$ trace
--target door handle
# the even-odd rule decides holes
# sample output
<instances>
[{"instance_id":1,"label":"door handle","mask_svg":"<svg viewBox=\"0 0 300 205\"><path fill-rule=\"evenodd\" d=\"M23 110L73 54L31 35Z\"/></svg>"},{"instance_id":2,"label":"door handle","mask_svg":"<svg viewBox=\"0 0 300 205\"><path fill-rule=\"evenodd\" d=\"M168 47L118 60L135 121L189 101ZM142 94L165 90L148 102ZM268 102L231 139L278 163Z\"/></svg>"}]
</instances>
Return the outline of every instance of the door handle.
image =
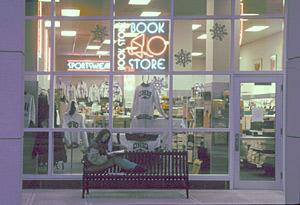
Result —
<instances>
[{"instance_id":1,"label":"door handle","mask_svg":"<svg viewBox=\"0 0 300 205\"><path fill-rule=\"evenodd\" d=\"M239 151L240 143L240 135L241 134L237 133L235 135L235 151L238 152Z\"/></svg>"}]
</instances>

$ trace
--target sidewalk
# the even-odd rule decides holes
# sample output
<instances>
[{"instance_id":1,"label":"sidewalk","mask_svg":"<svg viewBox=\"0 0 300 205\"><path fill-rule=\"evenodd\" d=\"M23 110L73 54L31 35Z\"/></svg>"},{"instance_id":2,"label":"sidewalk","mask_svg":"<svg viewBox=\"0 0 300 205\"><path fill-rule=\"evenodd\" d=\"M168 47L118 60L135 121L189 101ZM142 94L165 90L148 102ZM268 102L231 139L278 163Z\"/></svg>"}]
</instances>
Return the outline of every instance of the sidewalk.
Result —
<instances>
[{"instance_id":1,"label":"sidewalk","mask_svg":"<svg viewBox=\"0 0 300 205\"><path fill-rule=\"evenodd\" d=\"M91 190L90 195L83 199L81 197L81 190L75 189L54 190L36 189L37 190L27 189L23 191L22 197L23 202L22 205L167 205L185 205L194 204L192 205L201 204L284 204L284 193L280 191L258 190L190 190L190 199L185 199L185 191L171 190Z\"/></svg>"}]
</instances>

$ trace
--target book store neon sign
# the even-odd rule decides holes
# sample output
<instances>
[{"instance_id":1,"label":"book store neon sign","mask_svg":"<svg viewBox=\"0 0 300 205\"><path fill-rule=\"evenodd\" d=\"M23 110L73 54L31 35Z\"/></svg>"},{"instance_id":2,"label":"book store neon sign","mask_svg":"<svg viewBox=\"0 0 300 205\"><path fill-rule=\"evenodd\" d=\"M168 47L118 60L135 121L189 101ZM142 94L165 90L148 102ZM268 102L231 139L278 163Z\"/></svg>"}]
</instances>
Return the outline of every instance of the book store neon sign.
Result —
<instances>
[{"instance_id":1,"label":"book store neon sign","mask_svg":"<svg viewBox=\"0 0 300 205\"><path fill-rule=\"evenodd\" d=\"M169 44L168 39L168 31L169 33L168 21L147 21L143 22L141 21L121 22L121 21L117 23L118 27L115 28L116 36L115 52L116 64L117 70L121 71L125 71L132 70L130 71L147 70L166 70L168 63L166 57L168 54L168 48ZM130 34L131 36L127 35Z\"/></svg>"}]
</instances>

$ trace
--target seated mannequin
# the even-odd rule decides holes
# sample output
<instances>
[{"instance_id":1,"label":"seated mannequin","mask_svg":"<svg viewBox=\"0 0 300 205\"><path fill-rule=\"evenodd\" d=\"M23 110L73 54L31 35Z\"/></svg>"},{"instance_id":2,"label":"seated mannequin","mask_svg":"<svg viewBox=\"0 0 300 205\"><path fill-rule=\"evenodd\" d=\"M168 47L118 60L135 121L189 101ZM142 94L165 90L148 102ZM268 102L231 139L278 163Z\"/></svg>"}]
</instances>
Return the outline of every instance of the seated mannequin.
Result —
<instances>
[{"instance_id":1,"label":"seated mannequin","mask_svg":"<svg viewBox=\"0 0 300 205\"><path fill-rule=\"evenodd\" d=\"M128 172L141 173L145 172L145 169L139 165L124 158L121 155L117 154L109 155L107 149L108 151L108 145L111 135L110 131L106 129L105 129L101 131L100 131L96 138L94 140L89 147L87 151L87 158L90 163L95 166L93 167L93 171L97 171L95 170L101 171L106 169L115 165L119 166L123 172Z\"/></svg>"}]
</instances>

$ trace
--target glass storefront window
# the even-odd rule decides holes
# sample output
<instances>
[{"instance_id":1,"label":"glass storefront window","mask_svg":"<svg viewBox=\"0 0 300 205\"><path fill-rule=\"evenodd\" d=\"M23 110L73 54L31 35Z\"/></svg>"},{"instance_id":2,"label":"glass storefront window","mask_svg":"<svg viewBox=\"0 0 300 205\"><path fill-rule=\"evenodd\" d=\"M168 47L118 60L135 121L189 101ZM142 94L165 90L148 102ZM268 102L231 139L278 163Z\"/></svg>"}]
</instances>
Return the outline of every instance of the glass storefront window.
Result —
<instances>
[{"instance_id":1,"label":"glass storefront window","mask_svg":"<svg viewBox=\"0 0 300 205\"><path fill-rule=\"evenodd\" d=\"M230 65L230 57L231 35L231 24L229 20L176 20L174 23L174 40L173 53L174 51L173 63L175 71L189 71L193 70L198 71L225 71L229 69Z\"/></svg>"},{"instance_id":2,"label":"glass storefront window","mask_svg":"<svg viewBox=\"0 0 300 205\"><path fill-rule=\"evenodd\" d=\"M190 132L186 133L182 132L183 133L174 133L173 136L172 149L175 150L180 151L184 150L188 152L189 174L228 174L228 143L229 137L228 133L218 133L216 132L212 133Z\"/></svg>"},{"instance_id":3,"label":"glass storefront window","mask_svg":"<svg viewBox=\"0 0 300 205\"><path fill-rule=\"evenodd\" d=\"M216 0L218 1L212 0L183 0L185 1L179 0L174 0L174 15L177 16L195 16L216 15L230 15L231 13L231 0Z\"/></svg>"},{"instance_id":4,"label":"glass storefront window","mask_svg":"<svg viewBox=\"0 0 300 205\"><path fill-rule=\"evenodd\" d=\"M55 105L54 114L54 127L73 128L91 128L108 127L109 110L108 102L109 104L109 76L57 76L55 83Z\"/></svg>"},{"instance_id":5,"label":"glass storefront window","mask_svg":"<svg viewBox=\"0 0 300 205\"><path fill-rule=\"evenodd\" d=\"M169 99L168 76L162 75L126 75L122 76L115 76L113 86L113 127L118 128L166 128L168 124Z\"/></svg>"},{"instance_id":6,"label":"glass storefront window","mask_svg":"<svg viewBox=\"0 0 300 205\"><path fill-rule=\"evenodd\" d=\"M50 58L51 60L51 43L52 45L51 36L51 20L26 20L25 25L25 71L34 71L49 72L51 65ZM57 21L55 24L58 25Z\"/></svg>"},{"instance_id":7,"label":"glass storefront window","mask_svg":"<svg viewBox=\"0 0 300 205\"><path fill-rule=\"evenodd\" d=\"M240 0L240 1L239 5L237 1L236 6L236 8L237 14L244 15L254 16L259 15L283 15L284 11L284 0Z\"/></svg>"},{"instance_id":8,"label":"glass storefront window","mask_svg":"<svg viewBox=\"0 0 300 205\"><path fill-rule=\"evenodd\" d=\"M60 27L55 30L56 41L55 43L56 47L55 60L55 70L64 72L75 71L87 72L92 71L97 72L106 71L110 70L110 25L109 21L60 21Z\"/></svg>"},{"instance_id":9,"label":"glass storefront window","mask_svg":"<svg viewBox=\"0 0 300 205\"><path fill-rule=\"evenodd\" d=\"M115 8L114 15L117 16L131 16L148 17L169 16L170 16L170 0L125 0L127 1L121 0L115 0Z\"/></svg>"},{"instance_id":10,"label":"glass storefront window","mask_svg":"<svg viewBox=\"0 0 300 205\"><path fill-rule=\"evenodd\" d=\"M51 0L26 0L25 3L25 15L28 16L50 16L51 14ZM58 1L60 0L56 0L54 1Z\"/></svg>"},{"instance_id":11,"label":"glass storefront window","mask_svg":"<svg viewBox=\"0 0 300 205\"><path fill-rule=\"evenodd\" d=\"M176 125L179 118L184 122L186 128L198 128L202 127L207 128L227 128L229 123L229 76L216 76L208 75L204 76L190 75L175 75L173 81L173 124Z\"/></svg>"},{"instance_id":12,"label":"glass storefront window","mask_svg":"<svg viewBox=\"0 0 300 205\"><path fill-rule=\"evenodd\" d=\"M33 127L42 128L49 128L49 109L50 103L49 99L50 91L50 75L33 75L31 76L25 76L24 79L25 80L24 85L24 128L35 128Z\"/></svg>"},{"instance_id":13,"label":"glass storefront window","mask_svg":"<svg viewBox=\"0 0 300 205\"><path fill-rule=\"evenodd\" d=\"M87 16L108 16L110 11L110 0L88 0L90 1L82 0L63 0L59 1L56 1L55 7L56 5L56 11L55 15L60 16L72 17Z\"/></svg>"},{"instance_id":14,"label":"glass storefront window","mask_svg":"<svg viewBox=\"0 0 300 205\"><path fill-rule=\"evenodd\" d=\"M238 26L240 33L239 42L236 42L239 47L239 51L236 52L238 56L236 58L239 62L238 66L240 71L281 71L283 66L283 20L279 19L242 19L236 22L237 28Z\"/></svg>"},{"instance_id":15,"label":"glass storefront window","mask_svg":"<svg viewBox=\"0 0 300 205\"><path fill-rule=\"evenodd\" d=\"M48 172L48 133L46 132L26 132L24 133L23 144L23 174L47 174Z\"/></svg>"}]
</instances>

